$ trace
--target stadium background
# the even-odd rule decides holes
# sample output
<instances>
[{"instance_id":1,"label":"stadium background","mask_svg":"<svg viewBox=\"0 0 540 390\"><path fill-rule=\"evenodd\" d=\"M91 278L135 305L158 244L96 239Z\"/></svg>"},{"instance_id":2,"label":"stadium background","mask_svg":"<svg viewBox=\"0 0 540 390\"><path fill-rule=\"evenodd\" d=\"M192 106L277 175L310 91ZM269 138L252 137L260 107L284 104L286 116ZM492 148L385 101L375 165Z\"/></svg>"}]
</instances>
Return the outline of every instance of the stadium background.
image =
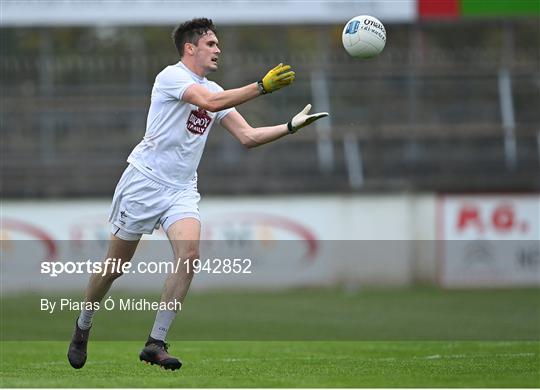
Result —
<instances>
[{"instance_id":1,"label":"stadium background","mask_svg":"<svg viewBox=\"0 0 540 390\"><path fill-rule=\"evenodd\" d=\"M216 124L211 132L198 174L204 239L261 243L266 251L258 265L260 278L238 279L197 275L185 309L172 332L172 340L430 340L522 341L511 346L463 347L465 356L476 348L489 356L495 380L488 382L485 372L439 382L403 376L400 382L385 382L382 372L367 381L372 386L464 386L485 385L538 386L540 239L540 9L537 1L308 1L248 2L30 1L2 1L0 78L2 87L1 122L2 228L2 374L9 386L32 385L22 379L26 374L6 365L5 345L23 340L56 342L62 352L75 310L46 314L39 310L39 298L68 296L78 300L86 275L54 279L38 274L43 258L79 259L85 251L74 251L72 243L82 240L98 244L91 250L103 251L108 230L107 213L114 187L126 164L125 158L143 136L152 82L161 68L178 60L169 36L174 25L191 17L206 16L216 21L222 52L219 71L208 77L228 89L259 79L270 66L283 61L292 64L298 76L293 86L238 108L253 126L285 122L307 103L332 116L292 137L248 151ZM373 14L385 24L388 40L381 56L367 61L350 58L341 47L341 30L348 19L359 14ZM141 340L153 318L153 313L117 313L103 314L103 327L95 329L95 340ZM113 293L123 297L159 296L160 283L144 274L121 278ZM350 381L283 382L284 386L363 386L351 368ZM280 386L280 382L202 382L195 378L191 386ZM516 360L512 376L494 363L503 351ZM75 385L54 377L61 371L41 372L52 386ZM87 379L86 386L103 386L98 376ZM282 253L267 243L274 240L285 245ZM126 379L117 386L143 384ZM46 325L39 331L32 325L38 322ZM157 232L152 239L163 239L163 232ZM48 349L39 343L34 350Z\"/></svg>"}]
</instances>

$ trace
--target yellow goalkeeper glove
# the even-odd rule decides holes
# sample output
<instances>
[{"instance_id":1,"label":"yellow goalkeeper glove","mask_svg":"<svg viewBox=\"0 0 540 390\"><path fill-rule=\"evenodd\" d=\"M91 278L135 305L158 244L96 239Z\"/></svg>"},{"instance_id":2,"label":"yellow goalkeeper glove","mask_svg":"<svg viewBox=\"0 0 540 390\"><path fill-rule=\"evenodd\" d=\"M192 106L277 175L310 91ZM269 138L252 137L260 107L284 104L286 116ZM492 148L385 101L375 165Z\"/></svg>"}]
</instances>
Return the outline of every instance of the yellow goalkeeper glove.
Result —
<instances>
[{"instance_id":1,"label":"yellow goalkeeper glove","mask_svg":"<svg viewBox=\"0 0 540 390\"><path fill-rule=\"evenodd\" d=\"M291 70L291 66L280 63L272 69L264 76L262 80L258 81L258 84L261 94L271 93L279 89L289 85L294 81L295 76L295 72Z\"/></svg>"},{"instance_id":2,"label":"yellow goalkeeper glove","mask_svg":"<svg viewBox=\"0 0 540 390\"><path fill-rule=\"evenodd\" d=\"M311 108L311 104L308 104L305 108L291 119L292 120L287 123L287 127L290 134L294 133L298 130L308 125L321 118L325 117L329 115L327 112L322 112L309 115L308 114Z\"/></svg>"}]
</instances>

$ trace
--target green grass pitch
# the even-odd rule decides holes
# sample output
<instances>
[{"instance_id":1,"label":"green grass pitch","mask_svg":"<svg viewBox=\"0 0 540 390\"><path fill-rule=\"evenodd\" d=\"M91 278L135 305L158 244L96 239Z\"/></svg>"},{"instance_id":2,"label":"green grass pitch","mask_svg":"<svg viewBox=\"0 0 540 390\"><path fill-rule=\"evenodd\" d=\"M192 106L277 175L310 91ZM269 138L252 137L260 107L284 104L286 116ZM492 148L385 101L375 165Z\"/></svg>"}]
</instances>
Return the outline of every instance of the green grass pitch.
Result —
<instances>
[{"instance_id":1,"label":"green grass pitch","mask_svg":"<svg viewBox=\"0 0 540 390\"><path fill-rule=\"evenodd\" d=\"M38 311L40 295L3 296L1 304L0 385L4 387L347 387L540 387L540 290L533 289L449 291L419 288L406 290L344 292L336 290L304 290L275 293L265 292L215 292L191 294L170 333L171 352L185 362L181 370L173 372L142 364L137 357L154 317L154 312L103 312L97 314L89 347L89 356L86 366L80 370L71 369L65 355L77 312L63 311L52 315ZM155 299L153 293L137 295Z\"/></svg>"},{"instance_id":2,"label":"green grass pitch","mask_svg":"<svg viewBox=\"0 0 540 390\"><path fill-rule=\"evenodd\" d=\"M89 360L83 369L76 371L69 367L65 357L66 342L6 342L2 344L3 352L1 374L3 387L536 387L540 386L539 371L539 344L535 342L326 342L309 341L305 342L194 341L173 343L172 350L184 359L184 368L173 372L142 364L137 357L141 342L93 342L89 348Z\"/></svg>"}]
</instances>

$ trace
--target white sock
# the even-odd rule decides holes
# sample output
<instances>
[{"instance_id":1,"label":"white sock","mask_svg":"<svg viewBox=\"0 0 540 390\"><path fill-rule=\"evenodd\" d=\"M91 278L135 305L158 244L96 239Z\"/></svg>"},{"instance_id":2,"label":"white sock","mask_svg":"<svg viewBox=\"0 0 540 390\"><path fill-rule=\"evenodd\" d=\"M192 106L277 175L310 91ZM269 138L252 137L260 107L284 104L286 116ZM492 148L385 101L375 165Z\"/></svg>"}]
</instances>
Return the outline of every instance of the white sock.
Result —
<instances>
[{"instance_id":1,"label":"white sock","mask_svg":"<svg viewBox=\"0 0 540 390\"><path fill-rule=\"evenodd\" d=\"M177 313L171 310L158 310L153 327L150 336L154 339L165 341L167 333Z\"/></svg>"},{"instance_id":2,"label":"white sock","mask_svg":"<svg viewBox=\"0 0 540 390\"><path fill-rule=\"evenodd\" d=\"M82 310L77 322L79 328L83 330L86 330L90 328L92 324L92 318L94 314L94 310L90 310L82 309Z\"/></svg>"}]
</instances>

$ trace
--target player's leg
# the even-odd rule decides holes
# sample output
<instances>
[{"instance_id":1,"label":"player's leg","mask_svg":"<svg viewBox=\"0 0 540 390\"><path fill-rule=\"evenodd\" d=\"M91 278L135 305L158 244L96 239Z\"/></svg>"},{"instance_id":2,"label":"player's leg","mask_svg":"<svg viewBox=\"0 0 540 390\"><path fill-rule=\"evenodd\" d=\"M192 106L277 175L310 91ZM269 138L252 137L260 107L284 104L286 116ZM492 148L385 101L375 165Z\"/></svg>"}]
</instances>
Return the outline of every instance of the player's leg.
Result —
<instances>
[{"instance_id":1,"label":"player's leg","mask_svg":"<svg viewBox=\"0 0 540 390\"><path fill-rule=\"evenodd\" d=\"M113 282L123 274L119 271L123 263L131 261L139 242L138 235L131 240L121 239L114 235L111 235L106 261L110 261L106 269L103 261L101 268L104 272L92 274L85 292L85 302L98 303L102 300L105 295L109 290ZM78 324L83 328L89 328L91 324L91 316L83 318L82 315ZM84 309L81 314L84 315L86 311Z\"/></svg>"},{"instance_id":2,"label":"player's leg","mask_svg":"<svg viewBox=\"0 0 540 390\"><path fill-rule=\"evenodd\" d=\"M193 260L199 258L200 221L193 217L176 220L167 230L167 234L173 249L175 262L179 262L175 272L170 273L165 282L160 302L170 303L171 308L177 302L183 303L189 289L193 276ZM159 365L172 370L180 368L182 363L177 359L169 355L165 341L168 330L177 314L177 310L159 310L156 317L151 333L145 346L140 355L140 359L149 363Z\"/></svg>"},{"instance_id":3,"label":"player's leg","mask_svg":"<svg viewBox=\"0 0 540 390\"><path fill-rule=\"evenodd\" d=\"M166 207L167 202L163 202L160 196L164 187L148 178L130 164L124 172L116 187L110 211L109 220L112 225L109 248L105 262L109 261L108 265L103 262L102 267L105 272L92 274L85 293L85 301L89 303L100 302L108 291L115 279L122 275L118 272L111 272L114 264L114 271L118 270L122 263L130 261L136 249L142 234L151 234L159 223L160 217ZM85 308L79 317L78 324L83 330L90 327L93 314L92 308Z\"/></svg>"},{"instance_id":4,"label":"player's leg","mask_svg":"<svg viewBox=\"0 0 540 390\"><path fill-rule=\"evenodd\" d=\"M115 280L123 274L118 272L119 266L114 266L114 271L107 272L105 265L106 259L102 264L102 269L106 272L96 273L92 274L87 286L85 296L85 305L76 321L74 333L68 349L68 359L72 367L77 369L83 367L86 361L87 355L87 346L92 320L94 313L94 304L100 302L108 291ZM107 255L107 259L116 259L116 264L120 264L130 261L134 254L141 235L134 235L124 240L112 235L110 241ZM109 264L109 269L113 269Z\"/></svg>"},{"instance_id":5,"label":"player's leg","mask_svg":"<svg viewBox=\"0 0 540 390\"><path fill-rule=\"evenodd\" d=\"M193 261L199 258L199 244L201 228L200 221L195 218L184 218L173 223L167 231L167 235L172 245L175 261L180 261L180 265L178 268L178 272L169 274L165 282L161 298L161 302L170 302L179 301L183 303L189 289L193 276L193 272L187 272L193 269Z\"/></svg>"}]
</instances>

